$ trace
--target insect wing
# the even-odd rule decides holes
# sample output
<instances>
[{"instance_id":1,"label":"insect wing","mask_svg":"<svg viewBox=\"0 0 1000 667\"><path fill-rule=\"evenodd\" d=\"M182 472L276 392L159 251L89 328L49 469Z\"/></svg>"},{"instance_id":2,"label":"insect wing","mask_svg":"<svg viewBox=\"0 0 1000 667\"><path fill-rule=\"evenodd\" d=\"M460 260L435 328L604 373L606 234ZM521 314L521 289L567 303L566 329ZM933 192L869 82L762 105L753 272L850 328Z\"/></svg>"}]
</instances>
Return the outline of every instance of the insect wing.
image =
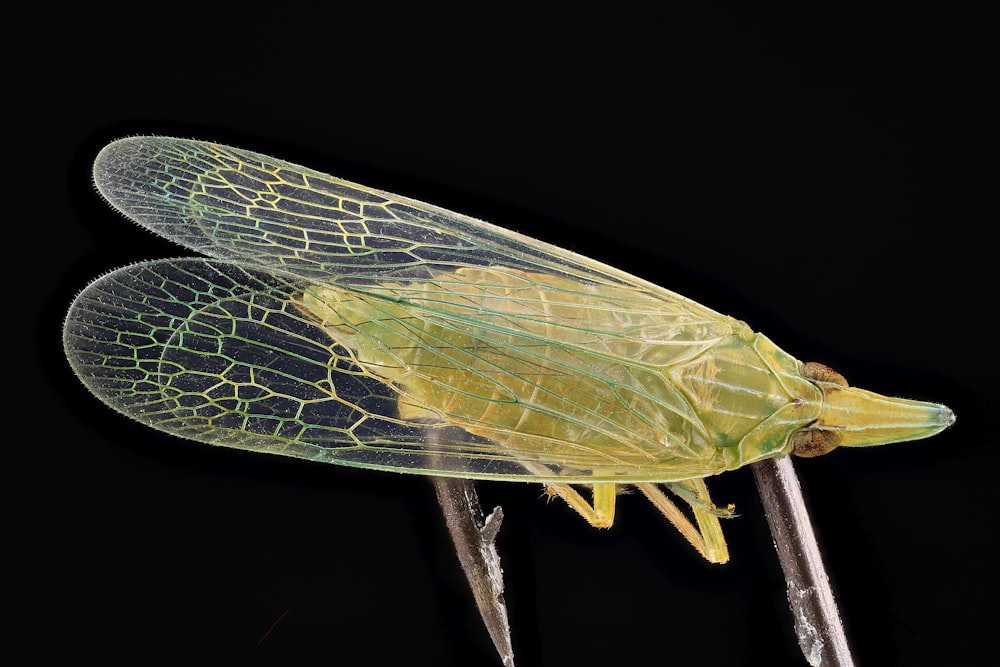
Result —
<instances>
[{"instance_id":1,"label":"insect wing","mask_svg":"<svg viewBox=\"0 0 1000 667\"><path fill-rule=\"evenodd\" d=\"M564 276L589 285L615 285L621 308L649 307L652 303L700 322L729 319L684 297L574 253L458 213L337 178L253 152L203 142L161 137L134 137L113 142L99 154L93 171L97 187L113 206L152 231L207 256L250 263L320 282L335 282L378 293L384 283L406 284L437 280L463 267L483 267ZM593 317L589 326L600 328L605 318ZM420 301L422 290L412 296ZM397 286L394 299L402 294Z\"/></svg>"},{"instance_id":2,"label":"insect wing","mask_svg":"<svg viewBox=\"0 0 1000 667\"><path fill-rule=\"evenodd\" d=\"M92 392L116 410L159 430L212 444L369 468L422 471L432 469L437 474L460 474L469 461L458 457L443 458L426 450L426 428L395 418L397 396L383 383L365 374L353 363L349 351L337 345L297 308L296 299L304 289L303 281L216 260L180 259L135 264L108 274L88 286L72 304L64 330L64 345L73 369ZM470 437L457 429L438 429L435 440L452 451L469 445ZM517 462L498 456L491 466L497 475L526 472Z\"/></svg>"},{"instance_id":3,"label":"insect wing","mask_svg":"<svg viewBox=\"0 0 1000 667\"><path fill-rule=\"evenodd\" d=\"M687 429L701 427L686 401L668 387L658 395L645 395L614 374L634 375L643 365L631 359L648 349L669 350L674 359L693 356L734 331L734 321L672 293L569 252L443 209L350 183L254 153L211 144L166 138L136 138L119 141L103 150L95 166L96 184L114 206L155 232L218 260L169 260L126 267L95 282L81 294L66 320L66 350L77 372L93 392L115 408L161 430L210 443L374 468L485 478L535 477L589 480L600 470L611 479L679 479L702 474L698 452L685 452L665 470L641 470L659 454L649 434L662 414L676 414ZM469 378L485 378L488 386L502 388L485 399L500 405L511 380L550 398L531 409L581 430L605 429L603 446L582 447L574 437L542 431L499 444L514 431L510 420L482 427L438 413L425 424L400 414L402 405L426 402L359 361L353 346L340 346L305 303L339 298L344 294L368 304L364 322L400 303L404 310L384 316L403 336L396 349L420 347L425 368L453 365L458 374L426 376L452 394L468 392ZM351 323L353 335L369 347L386 348L385 335ZM414 335L396 325L422 321ZM428 322L444 332L429 341ZM410 352L407 373L419 372ZM607 408L610 399L625 409Z\"/></svg>"}]
</instances>

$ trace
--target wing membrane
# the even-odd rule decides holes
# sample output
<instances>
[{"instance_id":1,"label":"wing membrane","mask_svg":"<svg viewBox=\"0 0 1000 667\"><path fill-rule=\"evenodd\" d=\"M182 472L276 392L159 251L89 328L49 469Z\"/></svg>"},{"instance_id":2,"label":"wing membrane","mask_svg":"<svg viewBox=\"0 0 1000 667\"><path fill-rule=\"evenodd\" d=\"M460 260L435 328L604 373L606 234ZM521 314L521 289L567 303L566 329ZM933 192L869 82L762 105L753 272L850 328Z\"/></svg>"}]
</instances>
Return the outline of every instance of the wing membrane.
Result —
<instances>
[{"instance_id":1,"label":"wing membrane","mask_svg":"<svg viewBox=\"0 0 1000 667\"><path fill-rule=\"evenodd\" d=\"M569 252L443 209L348 182L261 155L218 145L167 138L136 138L119 141L103 150L94 167L97 186L114 206L149 229L217 260L166 260L127 267L97 280L77 298L66 321L65 346L78 376L109 405L160 430L209 443L370 468L478 478L529 478L574 481L668 481L713 473L703 427L685 399L662 380L661 369L693 357L745 326L675 294Z\"/></svg>"},{"instance_id":2,"label":"wing membrane","mask_svg":"<svg viewBox=\"0 0 1000 667\"><path fill-rule=\"evenodd\" d=\"M629 309L669 306L695 320L729 319L691 300L569 251L439 207L353 183L249 151L214 144L163 137L135 137L114 142L101 152L94 166L95 183L112 205L154 232L208 256L246 262L313 280L373 289L385 282L439 281L463 267L489 267L567 276L591 285L627 286L614 297L621 302L605 306ZM590 324L600 328L603 318L593 317Z\"/></svg>"},{"instance_id":3,"label":"wing membrane","mask_svg":"<svg viewBox=\"0 0 1000 667\"><path fill-rule=\"evenodd\" d=\"M570 447L533 447L529 452L500 448L494 440L478 437L458 428L401 420L397 406L401 391L358 365L351 351L332 341L298 305L307 283L224 261L179 258L132 265L106 275L87 287L71 306L64 332L65 349L75 372L95 395L121 412L159 430L211 444L368 468L481 478L539 478L593 480L593 468L611 470L614 461L605 453Z\"/></svg>"}]
</instances>

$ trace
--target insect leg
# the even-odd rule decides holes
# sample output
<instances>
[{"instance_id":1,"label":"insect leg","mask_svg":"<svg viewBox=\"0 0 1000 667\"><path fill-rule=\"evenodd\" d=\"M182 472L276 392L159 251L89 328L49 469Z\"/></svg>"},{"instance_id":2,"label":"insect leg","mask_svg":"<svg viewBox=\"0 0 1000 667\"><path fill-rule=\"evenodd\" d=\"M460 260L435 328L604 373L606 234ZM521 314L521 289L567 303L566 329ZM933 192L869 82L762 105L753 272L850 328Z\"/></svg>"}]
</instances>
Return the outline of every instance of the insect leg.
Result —
<instances>
[{"instance_id":1,"label":"insect leg","mask_svg":"<svg viewBox=\"0 0 1000 667\"><path fill-rule=\"evenodd\" d=\"M684 514L676 505L659 487L652 483L639 483L635 485L679 531L682 535L704 558L713 563L726 563L729 558L728 549L719 522L719 518L715 513L696 504L691 504L697 527ZM693 493L711 507L711 502L704 479L695 479L677 483Z\"/></svg>"},{"instance_id":2,"label":"insect leg","mask_svg":"<svg viewBox=\"0 0 1000 667\"><path fill-rule=\"evenodd\" d=\"M613 524L617 489L617 485L613 483L596 483L592 485L593 491L593 504L588 503L577 490L568 484L554 483L547 483L546 491L559 496L593 526L599 528L608 528Z\"/></svg>"}]
</instances>

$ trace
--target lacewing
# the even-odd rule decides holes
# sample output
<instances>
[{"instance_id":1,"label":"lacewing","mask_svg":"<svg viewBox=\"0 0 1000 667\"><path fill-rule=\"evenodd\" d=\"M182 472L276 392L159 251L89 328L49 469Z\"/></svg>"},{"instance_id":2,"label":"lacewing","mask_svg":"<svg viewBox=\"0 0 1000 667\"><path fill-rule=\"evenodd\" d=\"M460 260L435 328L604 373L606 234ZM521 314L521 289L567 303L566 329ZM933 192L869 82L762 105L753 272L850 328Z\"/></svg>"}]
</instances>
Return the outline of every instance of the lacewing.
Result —
<instances>
[{"instance_id":1,"label":"lacewing","mask_svg":"<svg viewBox=\"0 0 1000 667\"><path fill-rule=\"evenodd\" d=\"M712 504L704 479L768 457L821 455L837 447L867 446L930 437L955 421L944 405L887 397L849 386L841 375L820 364L799 362L741 321L586 257L442 208L350 182L256 153L200 141L140 136L111 143L98 156L93 173L98 189L115 208L148 229L207 257L158 260L127 266L95 280L76 298L65 321L64 346L73 369L89 390L112 408L159 430L206 443L365 468L440 476L541 483L597 527L612 525L617 492L630 485L640 489L707 560L724 563L729 557L718 519L731 513ZM692 521L671 499L690 505ZM576 489L581 485L593 489L590 502Z\"/></svg>"}]
</instances>

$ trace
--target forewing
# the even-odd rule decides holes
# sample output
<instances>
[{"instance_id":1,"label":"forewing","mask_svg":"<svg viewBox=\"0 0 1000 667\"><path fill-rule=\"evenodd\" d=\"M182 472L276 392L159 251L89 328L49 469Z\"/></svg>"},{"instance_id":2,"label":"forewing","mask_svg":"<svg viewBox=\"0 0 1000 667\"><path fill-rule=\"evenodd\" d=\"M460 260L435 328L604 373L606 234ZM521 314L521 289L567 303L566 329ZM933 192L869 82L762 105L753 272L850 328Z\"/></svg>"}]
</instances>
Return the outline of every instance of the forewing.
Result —
<instances>
[{"instance_id":1,"label":"forewing","mask_svg":"<svg viewBox=\"0 0 1000 667\"><path fill-rule=\"evenodd\" d=\"M153 231L221 261L173 260L126 267L95 282L76 301L66 323L66 351L87 386L112 406L161 430L212 443L366 467L483 478L676 479L704 474L702 453L689 450L683 436L672 444L678 455L667 465L660 456L668 438L658 415L675 415L688 433L702 429L686 400L666 385L652 392L635 378L700 353L737 328L737 323L683 297L564 250L444 209L351 183L258 154L212 144L168 138L132 138L109 145L95 163L95 182L114 206ZM413 330L404 347L379 353L399 361L403 374L420 374L454 397L468 392L468 378L487 379L483 401L509 404L517 386L542 402L522 404L529 411L607 434L596 448L544 429L519 435L517 446L500 447L504 431L521 433L515 419L490 425L448 418L429 389L416 396L370 363L357 363L355 344L386 348L381 336L353 326L363 341L340 347L336 327L317 327L323 300L338 292L358 295L377 311L392 311L393 328ZM437 415L440 423L424 425L398 418L400 397ZM421 371L417 357L455 365L444 375ZM593 395L572 379L586 373ZM565 390L552 383L553 373L565 378Z\"/></svg>"},{"instance_id":2,"label":"forewing","mask_svg":"<svg viewBox=\"0 0 1000 667\"><path fill-rule=\"evenodd\" d=\"M97 187L117 209L157 233L210 257L237 260L321 282L330 282L377 291L380 284L437 281L463 267L483 267L562 276L593 285L615 287L622 310L652 303L683 312L691 320L716 320L722 316L679 295L563 249L439 207L353 183L256 153L210 143L162 137L135 137L114 142L100 153L93 169ZM589 320L590 326L602 328L604 306ZM391 298L406 298L396 287Z\"/></svg>"},{"instance_id":3,"label":"forewing","mask_svg":"<svg viewBox=\"0 0 1000 667\"><path fill-rule=\"evenodd\" d=\"M455 428L424 426L397 419L397 392L355 364L350 352L329 339L296 305L303 291L302 282L222 261L183 259L136 264L113 272L92 283L74 300L64 327L64 346L72 367L89 389L111 407L154 428L206 443L376 469L489 478L532 475L520 462L490 443Z\"/></svg>"}]
</instances>

